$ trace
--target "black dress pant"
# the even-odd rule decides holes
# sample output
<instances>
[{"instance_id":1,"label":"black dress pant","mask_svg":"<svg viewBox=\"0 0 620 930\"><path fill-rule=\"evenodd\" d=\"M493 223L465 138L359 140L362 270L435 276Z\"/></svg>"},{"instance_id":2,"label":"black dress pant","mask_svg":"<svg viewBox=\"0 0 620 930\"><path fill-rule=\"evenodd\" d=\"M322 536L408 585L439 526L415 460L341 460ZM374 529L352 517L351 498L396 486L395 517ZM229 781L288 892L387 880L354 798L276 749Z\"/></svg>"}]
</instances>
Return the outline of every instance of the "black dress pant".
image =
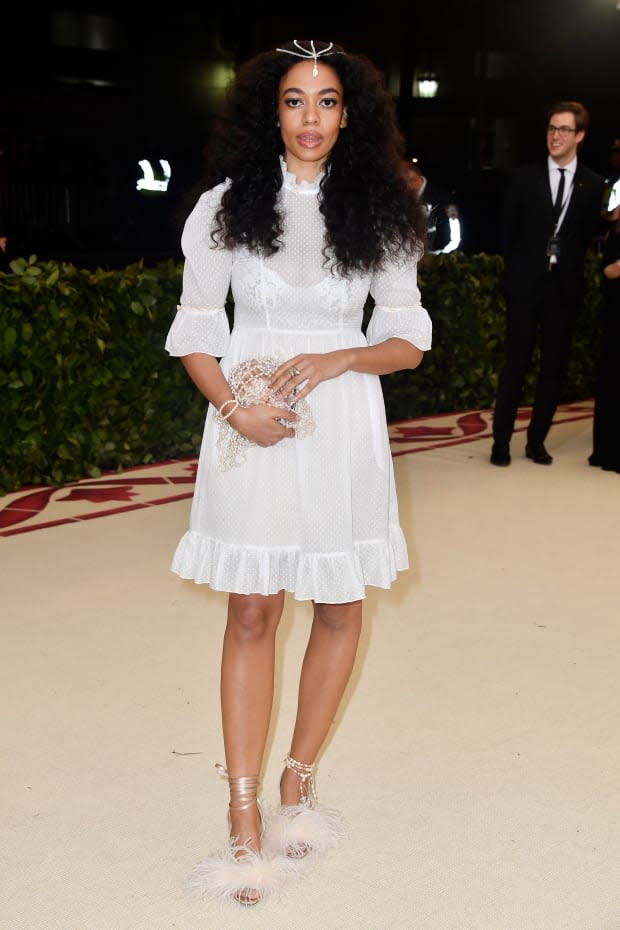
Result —
<instances>
[{"instance_id":1,"label":"black dress pant","mask_svg":"<svg viewBox=\"0 0 620 930\"><path fill-rule=\"evenodd\" d=\"M614 304L608 300L604 310L598 366L593 423L593 452L589 459L590 464L600 466L606 470L620 472L620 373L618 359L618 347L620 340L620 298Z\"/></svg>"},{"instance_id":2,"label":"black dress pant","mask_svg":"<svg viewBox=\"0 0 620 930\"><path fill-rule=\"evenodd\" d=\"M499 376L493 420L493 433L495 441L505 443L510 442L525 380L532 358L538 337L540 337L540 367L527 439L530 444L543 443L551 426L558 404L578 307L563 296L554 271L549 271L543 279L539 295L532 299L507 298L507 317L504 367Z\"/></svg>"}]
</instances>

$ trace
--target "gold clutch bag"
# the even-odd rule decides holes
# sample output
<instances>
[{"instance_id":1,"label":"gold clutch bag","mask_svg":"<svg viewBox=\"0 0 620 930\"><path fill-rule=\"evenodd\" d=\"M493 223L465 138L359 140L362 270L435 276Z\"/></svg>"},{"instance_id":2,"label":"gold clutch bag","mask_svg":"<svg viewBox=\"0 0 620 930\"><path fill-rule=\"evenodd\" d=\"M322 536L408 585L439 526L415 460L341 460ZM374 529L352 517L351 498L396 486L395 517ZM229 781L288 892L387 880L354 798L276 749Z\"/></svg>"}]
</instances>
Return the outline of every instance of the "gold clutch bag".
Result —
<instances>
[{"instance_id":1,"label":"gold clutch bag","mask_svg":"<svg viewBox=\"0 0 620 930\"><path fill-rule=\"evenodd\" d=\"M269 388L270 377L282 361L270 356L260 356L243 361L232 368L228 376L233 395L240 407L249 407L260 403L281 408L287 411L294 411L300 419L295 424L285 423L294 427L296 439L304 439L313 432L315 425L310 406L305 399L295 400L295 389L285 399ZM224 471L240 465L246 460L248 447L256 444L231 427L227 419L216 414L218 425L217 447L220 465Z\"/></svg>"}]
</instances>

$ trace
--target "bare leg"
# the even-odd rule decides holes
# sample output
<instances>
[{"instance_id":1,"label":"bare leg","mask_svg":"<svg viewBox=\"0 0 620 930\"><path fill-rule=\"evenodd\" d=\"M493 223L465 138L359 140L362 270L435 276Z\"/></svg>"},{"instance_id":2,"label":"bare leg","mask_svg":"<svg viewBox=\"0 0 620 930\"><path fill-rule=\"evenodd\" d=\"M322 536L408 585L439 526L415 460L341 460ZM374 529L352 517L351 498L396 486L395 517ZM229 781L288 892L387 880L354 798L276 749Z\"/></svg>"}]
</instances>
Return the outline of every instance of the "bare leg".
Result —
<instances>
[{"instance_id":1,"label":"bare leg","mask_svg":"<svg viewBox=\"0 0 620 930\"><path fill-rule=\"evenodd\" d=\"M273 702L275 655L275 636L284 605L284 592L269 596L233 594L229 595L227 624L224 636L221 669L221 708L226 761L229 777L258 775L261 769ZM260 851L260 823L256 805L244 811L231 811L231 835L239 837L240 842L248 842L256 851Z\"/></svg>"},{"instance_id":2,"label":"bare leg","mask_svg":"<svg viewBox=\"0 0 620 930\"><path fill-rule=\"evenodd\" d=\"M309 764L314 762L332 724L353 668L361 630L362 616L362 600L341 604L314 604L314 618L301 670L297 713L290 753L298 761ZM300 799L300 780L298 774L286 767L281 778L281 800L283 805L297 805Z\"/></svg>"}]
</instances>

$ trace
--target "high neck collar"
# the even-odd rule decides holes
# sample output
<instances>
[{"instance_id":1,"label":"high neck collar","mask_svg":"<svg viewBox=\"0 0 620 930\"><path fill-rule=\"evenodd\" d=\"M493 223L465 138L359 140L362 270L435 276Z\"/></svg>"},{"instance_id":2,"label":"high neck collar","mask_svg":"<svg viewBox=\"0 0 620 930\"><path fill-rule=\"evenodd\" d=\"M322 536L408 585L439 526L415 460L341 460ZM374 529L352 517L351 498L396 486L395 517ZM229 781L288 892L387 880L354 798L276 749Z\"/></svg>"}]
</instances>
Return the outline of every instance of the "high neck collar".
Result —
<instances>
[{"instance_id":1,"label":"high neck collar","mask_svg":"<svg viewBox=\"0 0 620 930\"><path fill-rule=\"evenodd\" d=\"M296 175L288 171L284 157L280 155L280 162L283 175L283 185L286 189L301 193L315 194L318 193L320 184L325 172L321 171L313 181L302 180L298 181Z\"/></svg>"}]
</instances>

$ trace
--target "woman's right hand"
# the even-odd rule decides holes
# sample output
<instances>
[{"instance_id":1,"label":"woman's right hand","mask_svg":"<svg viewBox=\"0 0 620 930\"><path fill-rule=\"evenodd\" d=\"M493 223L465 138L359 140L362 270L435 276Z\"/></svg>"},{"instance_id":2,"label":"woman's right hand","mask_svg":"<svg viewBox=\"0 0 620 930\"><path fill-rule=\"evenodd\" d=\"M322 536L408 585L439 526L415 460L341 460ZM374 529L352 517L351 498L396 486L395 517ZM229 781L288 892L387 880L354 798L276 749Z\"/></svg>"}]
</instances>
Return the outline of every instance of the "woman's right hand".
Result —
<instances>
[{"instance_id":1,"label":"woman's right hand","mask_svg":"<svg viewBox=\"0 0 620 930\"><path fill-rule=\"evenodd\" d=\"M265 404L258 404L247 408L239 407L228 417L228 423L242 435L259 446L266 447L274 445L283 439L296 437L294 425L299 419L298 415L286 409ZM290 426L284 424L290 422Z\"/></svg>"}]
</instances>

